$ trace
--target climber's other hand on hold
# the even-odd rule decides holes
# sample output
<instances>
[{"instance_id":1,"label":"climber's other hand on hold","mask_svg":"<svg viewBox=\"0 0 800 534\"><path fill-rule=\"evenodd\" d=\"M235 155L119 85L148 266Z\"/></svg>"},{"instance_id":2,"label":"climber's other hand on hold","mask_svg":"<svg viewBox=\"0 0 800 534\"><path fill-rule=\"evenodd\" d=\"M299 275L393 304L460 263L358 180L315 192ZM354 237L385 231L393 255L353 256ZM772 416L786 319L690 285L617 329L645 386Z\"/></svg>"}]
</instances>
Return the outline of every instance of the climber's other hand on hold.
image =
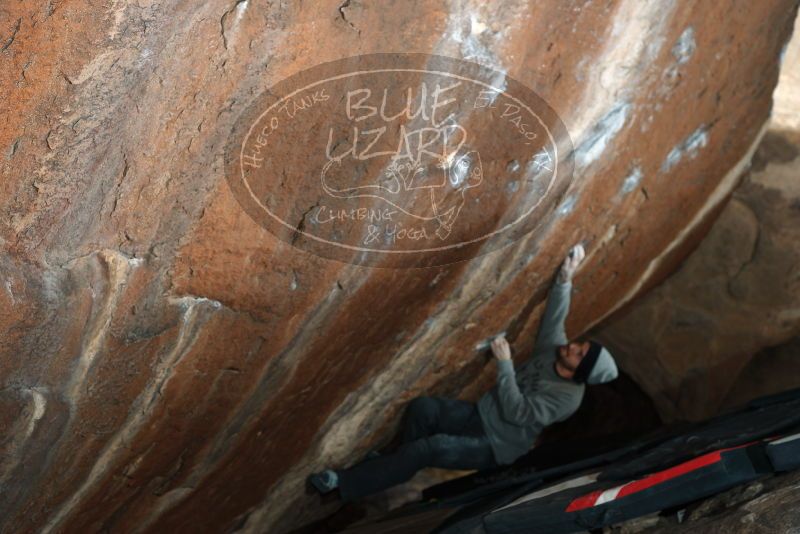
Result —
<instances>
[{"instance_id":1,"label":"climber's other hand on hold","mask_svg":"<svg viewBox=\"0 0 800 534\"><path fill-rule=\"evenodd\" d=\"M505 337L501 335L493 339L491 343L491 348L494 356L499 360L511 360L511 350L508 342Z\"/></svg>"},{"instance_id":2,"label":"climber's other hand on hold","mask_svg":"<svg viewBox=\"0 0 800 534\"><path fill-rule=\"evenodd\" d=\"M571 248L563 263L558 275L558 282L564 284L571 281L578 267L585 257L585 252L583 246L579 243Z\"/></svg>"}]
</instances>

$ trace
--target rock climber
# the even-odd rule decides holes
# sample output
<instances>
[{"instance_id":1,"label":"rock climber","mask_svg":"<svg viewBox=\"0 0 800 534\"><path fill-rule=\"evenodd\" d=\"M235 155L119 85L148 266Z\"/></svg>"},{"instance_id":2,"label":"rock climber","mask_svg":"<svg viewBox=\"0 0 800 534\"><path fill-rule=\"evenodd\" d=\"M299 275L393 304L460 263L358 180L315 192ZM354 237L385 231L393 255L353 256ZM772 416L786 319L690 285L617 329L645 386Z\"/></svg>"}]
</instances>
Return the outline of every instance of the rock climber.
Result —
<instances>
[{"instance_id":1,"label":"rock climber","mask_svg":"<svg viewBox=\"0 0 800 534\"><path fill-rule=\"evenodd\" d=\"M509 344L502 334L492 341L491 349L496 360L498 372L496 385L476 403L437 397L419 397L412 400L406 408L400 436L402 442L391 452L383 454L373 452L363 461L347 469L329 469L309 475L307 483L322 495L332 494L347 503L409 480L417 471L425 467L465 470L482 470L510 464L529 451L544 427L569 418L580 406L586 384L606 383L618 377L617 367L609 351L597 343L581 337L568 343L564 325L569 309L572 277L585 256L583 246L575 245L564 261L550 291L531 358L515 372Z\"/></svg>"}]
</instances>

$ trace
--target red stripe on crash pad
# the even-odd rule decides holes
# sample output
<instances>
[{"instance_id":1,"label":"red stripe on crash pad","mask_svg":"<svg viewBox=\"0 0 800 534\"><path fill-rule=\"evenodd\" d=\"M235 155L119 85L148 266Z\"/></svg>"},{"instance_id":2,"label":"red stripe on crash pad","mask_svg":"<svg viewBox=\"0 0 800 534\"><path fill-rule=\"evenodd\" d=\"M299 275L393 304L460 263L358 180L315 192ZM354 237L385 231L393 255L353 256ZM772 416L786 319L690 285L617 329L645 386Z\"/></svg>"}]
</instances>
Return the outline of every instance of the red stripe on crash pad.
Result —
<instances>
[{"instance_id":1,"label":"red stripe on crash pad","mask_svg":"<svg viewBox=\"0 0 800 534\"><path fill-rule=\"evenodd\" d=\"M567 512L571 512L592 507L600 496L605 490L596 490L596 491L580 497L571 501L565 511Z\"/></svg>"},{"instance_id":2,"label":"red stripe on crash pad","mask_svg":"<svg viewBox=\"0 0 800 534\"><path fill-rule=\"evenodd\" d=\"M634 481L625 485L618 494L617 498L625 496L646 489L663 482L686 474L690 472L721 461L721 451L714 451L714 452L703 455L684 463L660 472L649 475L642 479Z\"/></svg>"},{"instance_id":3,"label":"red stripe on crash pad","mask_svg":"<svg viewBox=\"0 0 800 534\"><path fill-rule=\"evenodd\" d=\"M649 475L644 478L630 482L620 487L615 499L635 493L709 465L720 462L722 452L731 449L722 449L698 457L668 469ZM594 506L601 495L610 490L598 490L573 500L566 508L566 512L572 512Z\"/></svg>"}]
</instances>

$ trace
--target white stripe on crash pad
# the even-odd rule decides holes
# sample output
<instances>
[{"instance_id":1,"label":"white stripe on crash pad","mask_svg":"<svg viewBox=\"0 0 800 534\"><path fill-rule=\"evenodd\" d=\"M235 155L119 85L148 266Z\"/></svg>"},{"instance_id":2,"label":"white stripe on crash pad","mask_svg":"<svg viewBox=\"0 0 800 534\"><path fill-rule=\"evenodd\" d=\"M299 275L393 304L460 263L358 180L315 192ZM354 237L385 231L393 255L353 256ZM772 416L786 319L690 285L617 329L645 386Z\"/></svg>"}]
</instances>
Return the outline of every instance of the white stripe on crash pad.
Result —
<instances>
[{"instance_id":1,"label":"white stripe on crash pad","mask_svg":"<svg viewBox=\"0 0 800 534\"><path fill-rule=\"evenodd\" d=\"M624 485L606 490L602 492L595 502L594 506L600 505L614 500L616 499L620 491L624 486Z\"/></svg>"},{"instance_id":2,"label":"white stripe on crash pad","mask_svg":"<svg viewBox=\"0 0 800 534\"><path fill-rule=\"evenodd\" d=\"M599 473L592 473L590 474L564 481L558 484L553 485L521 497L509 504L492 511L494 512L518 505L522 503L544 497L564 490L582 486L595 482Z\"/></svg>"},{"instance_id":3,"label":"white stripe on crash pad","mask_svg":"<svg viewBox=\"0 0 800 534\"><path fill-rule=\"evenodd\" d=\"M788 436L786 436L774 441L769 442L770 445L779 444L795 440L799 438L800 438L800 433L799 433Z\"/></svg>"}]
</instances>

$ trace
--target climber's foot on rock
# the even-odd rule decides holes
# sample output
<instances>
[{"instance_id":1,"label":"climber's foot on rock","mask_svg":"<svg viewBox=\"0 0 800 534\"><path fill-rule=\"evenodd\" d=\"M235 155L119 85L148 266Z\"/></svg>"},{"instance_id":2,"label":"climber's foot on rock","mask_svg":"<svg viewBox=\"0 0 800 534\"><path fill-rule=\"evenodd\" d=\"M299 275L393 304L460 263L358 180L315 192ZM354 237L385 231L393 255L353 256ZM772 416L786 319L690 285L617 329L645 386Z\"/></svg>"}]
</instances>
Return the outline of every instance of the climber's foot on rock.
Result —
<instances>
[{"instance_id":1,"label":"climber's foot on rock","mask_svg":"<svg viewBox=\"0 0 800 534\"><path fill-rule=\"evenodd\" d=\"M338 475L332 470L328 469L318 473L313 473L306 478L307 490L315 492L322 496L324 501L339 499L338 482Z\"/></svg>"}]
</instances>

